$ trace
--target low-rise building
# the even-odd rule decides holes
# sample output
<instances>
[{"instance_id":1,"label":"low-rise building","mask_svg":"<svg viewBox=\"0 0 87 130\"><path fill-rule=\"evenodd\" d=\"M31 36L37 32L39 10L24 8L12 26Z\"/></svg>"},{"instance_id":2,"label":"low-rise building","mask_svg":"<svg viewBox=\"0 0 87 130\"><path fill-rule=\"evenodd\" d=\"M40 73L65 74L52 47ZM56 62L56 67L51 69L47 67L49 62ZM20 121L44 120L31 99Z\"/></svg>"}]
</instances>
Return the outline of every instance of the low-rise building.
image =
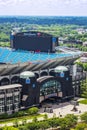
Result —
<instances>
[{"instance_id":1,"label":"low-rise building","mask_svg":"<svg viewBox=\"0 0 87 130\"><path fill-rule=\"evenodd\" d=\"M21 89L22 85L18 84L10 84L12 85L8 85L2 86L0 88L0 114L6 113L10 114L14 112L19 110L21 101Z\"/></svg>"}]
</instances>

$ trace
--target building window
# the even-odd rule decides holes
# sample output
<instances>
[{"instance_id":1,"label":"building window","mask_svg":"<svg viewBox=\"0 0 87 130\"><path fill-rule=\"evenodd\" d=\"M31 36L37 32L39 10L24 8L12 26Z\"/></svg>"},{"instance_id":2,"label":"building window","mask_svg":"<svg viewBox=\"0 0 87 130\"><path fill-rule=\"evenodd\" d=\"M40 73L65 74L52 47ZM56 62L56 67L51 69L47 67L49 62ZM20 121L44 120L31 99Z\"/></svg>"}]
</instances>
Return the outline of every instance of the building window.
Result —
<instances>
[{"instance_id":1,"label":"building window","mask_svg":"<svg viewBox=\"0 0 87 130\"><path fill-rule=\"evenodd\" d=\"M9 89L7 90L6 91L7 94L12 94L13 92L13 90L11 89Z\"/></svg>"},{"instance_id":2,"label":"building window","mask_svg":"<svg viewBox=\"0 0 87 130\"><path fill-rule=\"evenodd\" d=\"M0 113L3 113L5 110L3 105L1 108L0 106Z\"/></svg>"},{"instance_id":3,"label":"building window","mask_svg":"<svg viewBox=\"0 0 87 130\"><path fill-rule=\"evenodd\" d=\"M18 89L14 89L14 92L18 92L20 90Z\"/></svg>"},{"instance_id":4,"label":"building window","mask_svg":"<svg viewBox=\"0 0 87 130\"><path fill-rule=\"evenodd\" d=\"M41 96L50 94L60 92L61 90L61 85L58 81L54 80L50 80L46 82L40 87L40 94Z\"/></svg>"},{"instance_id":5,"label":"building window","mask_svg":"<svg viewBox=\"0 0 87 130\"><path fill-rule=\"evenodd\" d=\"M4 105L4 98L0 98L0 106Z\"/></svg>"},{"instance_id":6,"label":"building window","mask_svg":"<svg viewBox=\"0 0 87 130\"><path fill-rule=\"evenodd\" d=\"M15 95L17 96L14 96L14 103L18 103L19 101L19 95Z\"/></svg>"},{"instance_id":7,"label":"building window","mask_svg":"<svg viewBox=\"0 0 87 130\"><path fill-rule=\"evenodd\" d=\"M19 104L17 102L15 105L14 103L14 108L17 109L19 108Z\"/></svg>"},{"instance_id":8,"label":"building window","mask_svg":"<svg viewBox=\"0 0 87 130\"><path fill-rule=\"evenodd\" d=\"M7 99L7 104L13 104L13 97L7 97L7 98L6 101Z\"/></svg>"},{"instance_id":9,"label":"building window","mask_svg":"<svg viewBox=\"0 0 87 130\"><path fill-rule=\"evenodd\" d=\"M6 93L2 90L0 90L0 95Z\"/></svg>"},{"instance_id":10,"label":"building window","mask_svg":"<svg viewBox=\"0 0 87 130\"><path fill-rule=\"evenodd\" d=\"M12 111L13 109L13 105L7 105L7 111Z\"/></svg>"}]
</instances>

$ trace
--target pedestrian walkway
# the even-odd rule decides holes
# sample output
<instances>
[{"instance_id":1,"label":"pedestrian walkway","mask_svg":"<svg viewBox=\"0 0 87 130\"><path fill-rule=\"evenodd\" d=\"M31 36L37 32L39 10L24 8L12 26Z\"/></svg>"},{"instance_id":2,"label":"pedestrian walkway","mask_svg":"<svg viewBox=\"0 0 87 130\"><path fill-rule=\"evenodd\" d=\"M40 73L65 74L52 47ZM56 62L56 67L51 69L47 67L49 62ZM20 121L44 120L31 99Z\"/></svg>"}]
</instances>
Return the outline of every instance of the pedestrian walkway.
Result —
<instances>
[{"instance_id":1,"label":"pedestrian walkway","mask_svg":"<svg viewBox=\"0 0 87 130\"><path fill-rule=\"evenodd\" d=\"M84 113L85 112L87 112L87 105L81 104L77 105L76 107L77 111L72 111L74 106L75 105L73 105L68 102L64 103L61 103L57 105L56 104L52 105L51 106L50 104L51 108L47 108L46 107L47 111L47 112L45 112L48 116L49 118L53 117L54 113L57 117L60 117L61 114L62 116L63 117L68 114L80 115ZM44 113L44 108L43 108L40 110L41 114L45 114ZM53 113L50 113L50 111L48 111L50 109L54 110L53 111Z\"/></svg>"}]
</instances>

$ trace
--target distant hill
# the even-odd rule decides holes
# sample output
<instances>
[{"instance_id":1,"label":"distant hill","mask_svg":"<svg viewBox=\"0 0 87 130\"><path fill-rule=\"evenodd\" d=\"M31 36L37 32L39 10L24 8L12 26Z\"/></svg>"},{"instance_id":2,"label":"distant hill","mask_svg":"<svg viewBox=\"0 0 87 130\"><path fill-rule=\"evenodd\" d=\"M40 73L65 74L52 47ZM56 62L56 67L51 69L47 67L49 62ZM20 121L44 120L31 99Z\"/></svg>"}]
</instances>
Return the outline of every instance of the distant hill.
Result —
<instances>
[{"instance_id":1,"label":"distant hill","mask_svg":"<svg viewBox=\"0 0 87 130\"><path fill-rule=\"evenodd\" d=\"M49 24L47 25L54 24L63 24L61 25L71 24L85 26L87 25L87 17L66 17L68 16L64 17L60 16L61 17L53 16L48 16L50 17L44 16L0 16L0 23L4 23L8 22L12 23L17 22L18 23L22 23L37 24L42 24L40 25Z\"/></svg>"}]
</instances>

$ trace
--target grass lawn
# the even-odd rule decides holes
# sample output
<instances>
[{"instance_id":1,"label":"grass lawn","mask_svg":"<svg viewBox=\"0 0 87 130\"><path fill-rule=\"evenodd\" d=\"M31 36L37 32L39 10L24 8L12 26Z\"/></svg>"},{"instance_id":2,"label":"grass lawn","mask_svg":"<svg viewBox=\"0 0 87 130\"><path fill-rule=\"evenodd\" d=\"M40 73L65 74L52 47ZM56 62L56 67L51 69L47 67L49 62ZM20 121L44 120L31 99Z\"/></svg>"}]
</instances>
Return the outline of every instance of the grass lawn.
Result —
<instances>
[{"instance_id":1,"label":"grass lawn","mask_svg":"<svg viewBox=\"0 0 87 130\"><path fill-rule=\"evenodd\" d=\"M83 99L85 100L80 100L79 103L83 104L87 104L87 99Z\"/></svg>"},{"instance_id":2,"label":"grass lawn","mask_svg":"<svg viewBox=\"0 0 87 130\"><path fill-rule=\"evenodd\" d=\"M0 120L0 124L13 123L15 122L15 120L19 121L26 120L30 120L34 118L35 117L39 118L40 117L44 117L44 115L38 114L39 115L35 115L29 116L31 115L27 116L17 117L13 118Z\"/></svg>"}]
</instances>

